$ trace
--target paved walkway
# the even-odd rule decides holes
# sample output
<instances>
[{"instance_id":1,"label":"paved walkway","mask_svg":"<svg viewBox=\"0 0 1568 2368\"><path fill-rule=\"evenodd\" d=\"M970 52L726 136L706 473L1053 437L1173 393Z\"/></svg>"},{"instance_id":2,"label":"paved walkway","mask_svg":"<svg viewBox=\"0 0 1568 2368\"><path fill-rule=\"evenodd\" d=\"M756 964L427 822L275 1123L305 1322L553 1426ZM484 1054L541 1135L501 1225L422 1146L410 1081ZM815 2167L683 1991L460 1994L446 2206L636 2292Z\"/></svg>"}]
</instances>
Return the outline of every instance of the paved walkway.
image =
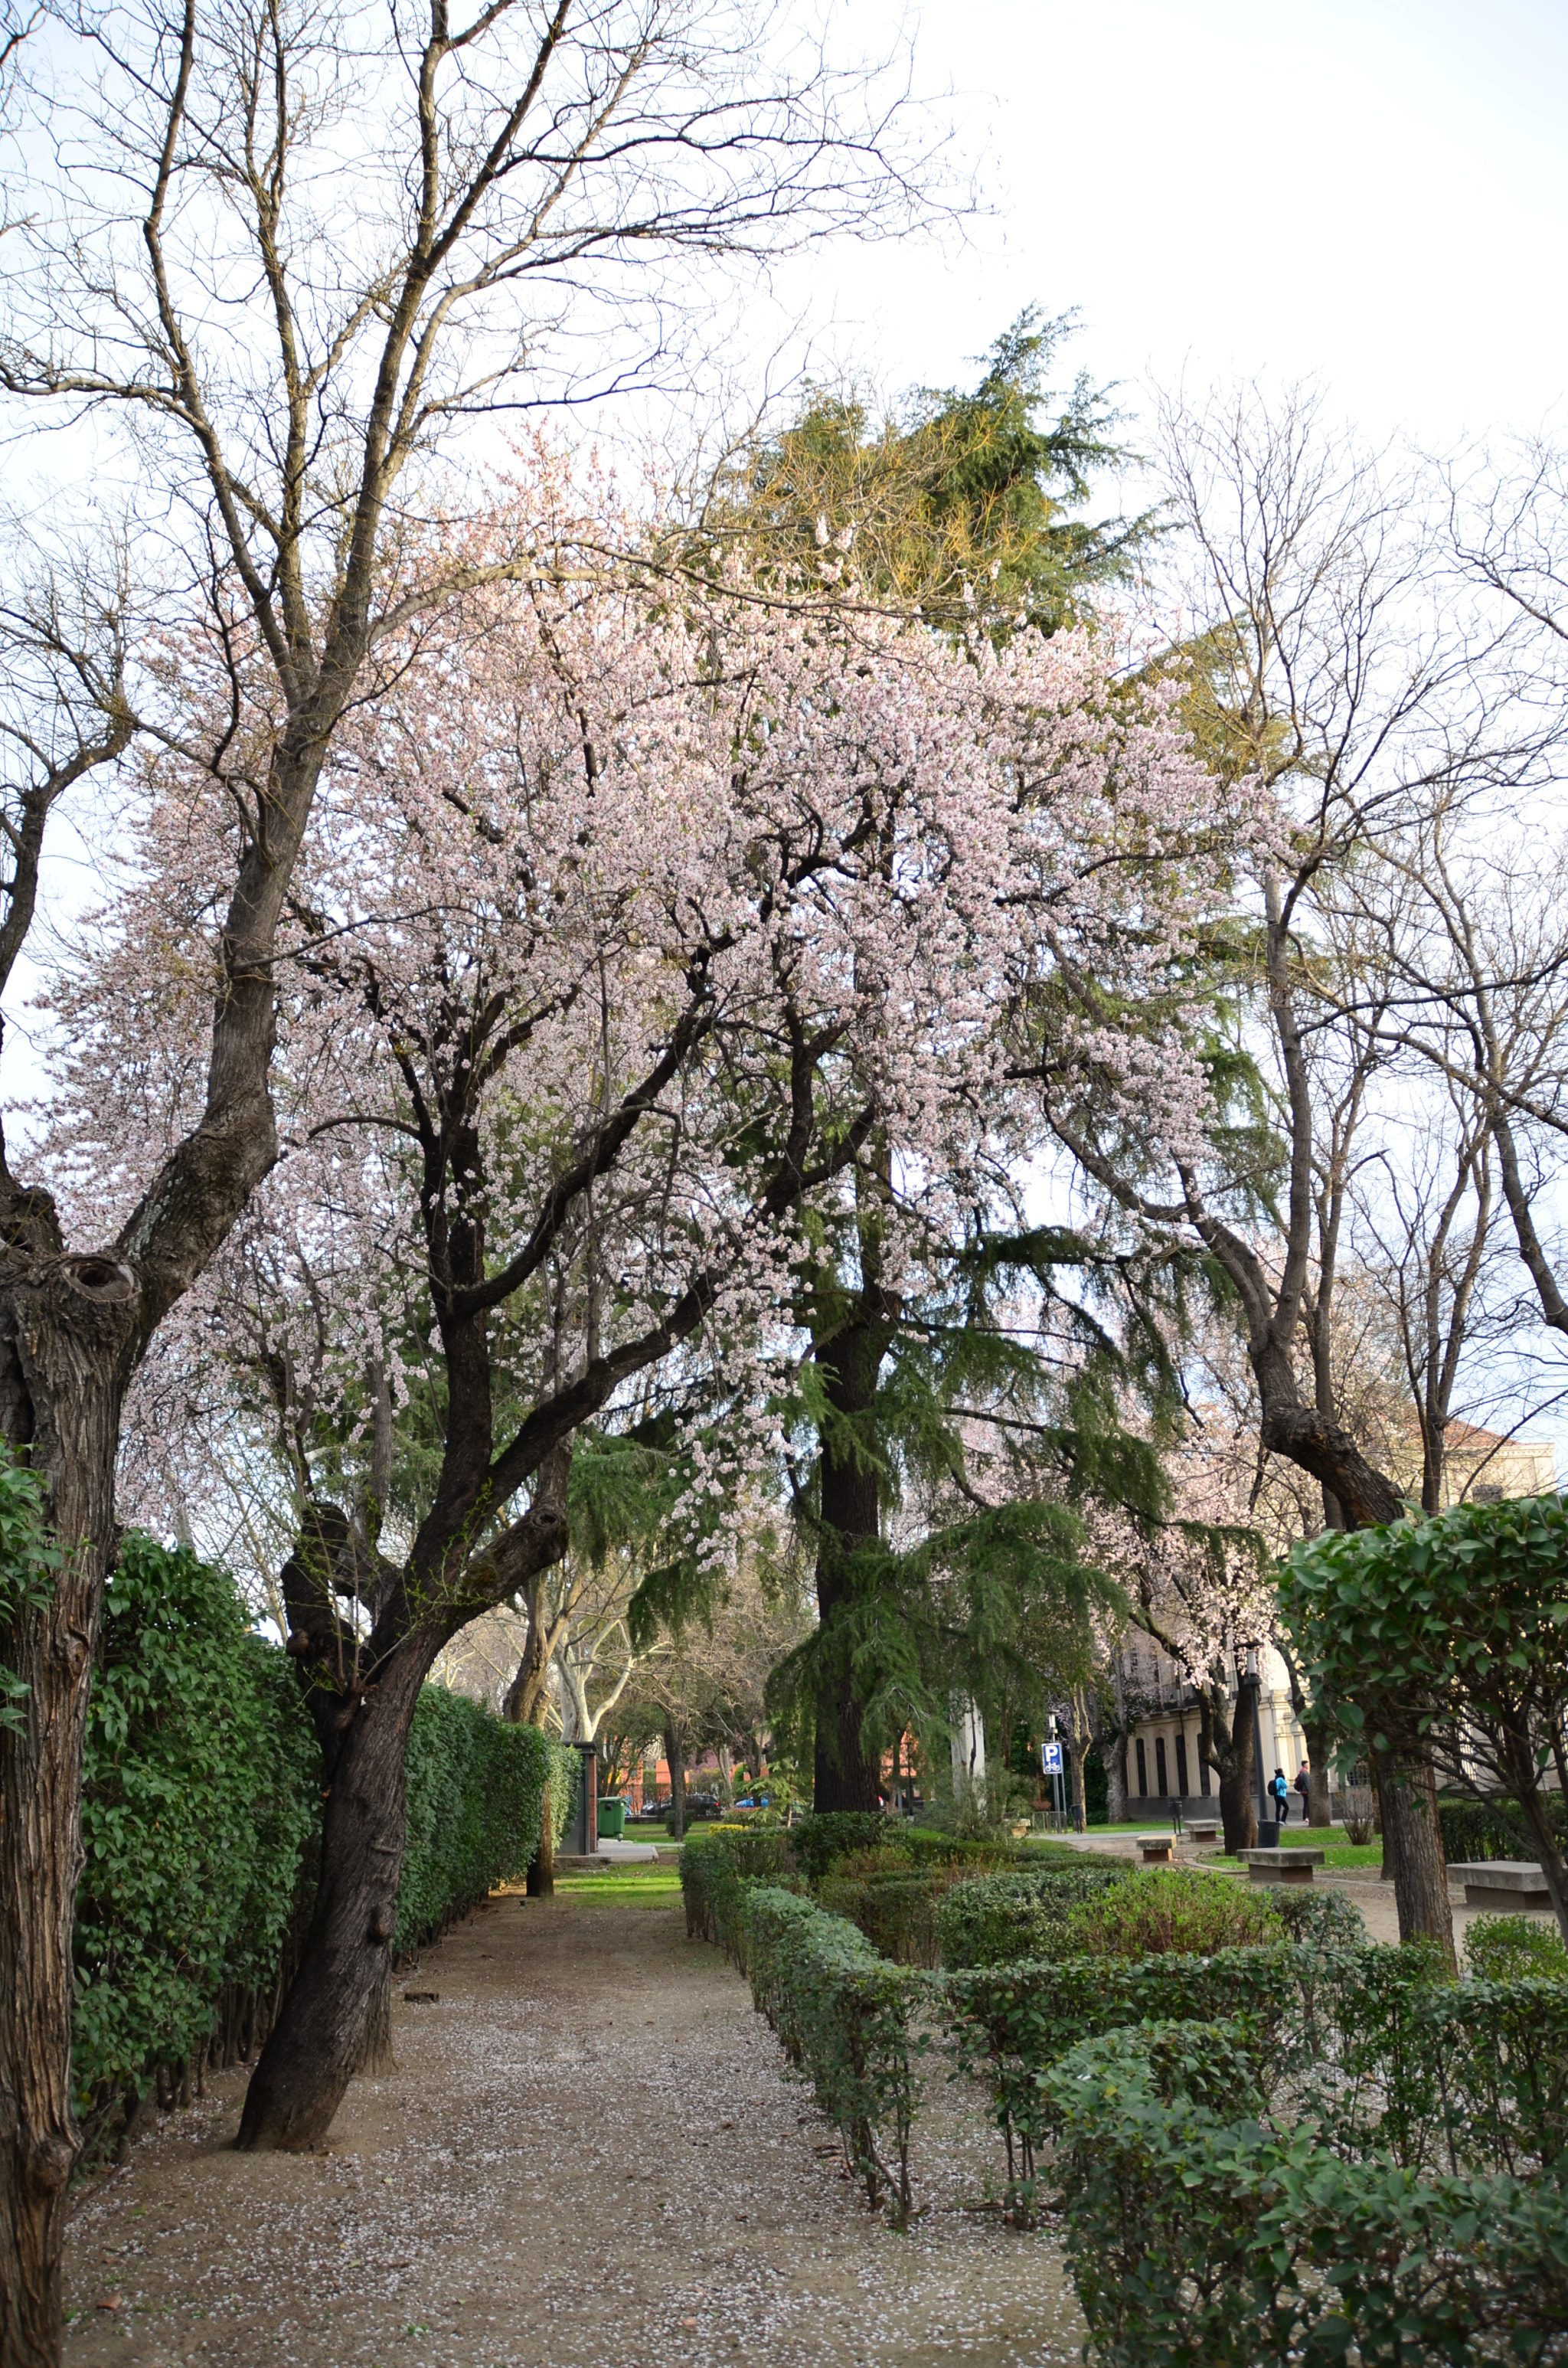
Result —
<instances>
[{"instance_id":1,"label":"paved walkway","mask_svg":"<svg viewBox=\"0 0 1568 2368\"><path fill-rule=\"evenodd\" d=\"M71 2239L69 2368L127 2363L322 2368L1040 2368L1077 2361L1083 2328L1051 2238L1007 2232L984 2204L1002 2180L1001 2146L970 2094L936 2075L915 2175L931 2209L902 2237L873 2218L842 2176L807 2090L782 2077L780 2052L739 1978L705 1944L687 1942L678 1908L548 1903L502 1899L426 1956L409 1987L439 1991L438 2003L395 2005L396 2073L355 2086L322 2155L246 2157L231 2151L244 2076L225 2076L205 2104L169 2118L77 2203Z\"/></svg>"}]
</instances>

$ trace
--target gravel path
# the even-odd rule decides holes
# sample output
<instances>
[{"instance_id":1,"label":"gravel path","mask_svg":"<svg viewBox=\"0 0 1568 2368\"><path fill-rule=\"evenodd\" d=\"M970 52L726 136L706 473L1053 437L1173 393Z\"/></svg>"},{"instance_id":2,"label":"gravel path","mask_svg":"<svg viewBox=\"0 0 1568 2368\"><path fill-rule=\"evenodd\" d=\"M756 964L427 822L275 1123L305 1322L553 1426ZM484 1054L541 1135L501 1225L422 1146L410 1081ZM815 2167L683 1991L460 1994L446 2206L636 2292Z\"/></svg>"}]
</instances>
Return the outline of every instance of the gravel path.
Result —
<instances>
[{"instance_id":1,"label":"gravel path","mask_svg":"<svg viewBox=\"0 0 1568 2368\"><path fill-rule=\"evenodd\" d=\"M905 2237L874 2220L824 2149L830 2137L736 1976L710 1947L687 1941L678 1908L574 1904L562 1896L549 1904L501 1898L436 1949L398 1987L437 1989L439 2003L394 2006L395 2074L353 2086L326 2150L308 2157L241 2157L231 2150L244 2075L226 2075L203 2104L165 2119L119 2169L85 2189L74 2216L69 2265L69 2368L123 2362L302 2363L302 2368L707 2368L741 2361L778 2368L1032 2368L1077 2360L1083 2328L1051 2237L1010 2233L983 2206L1001 2178L1000 2146L970 2093L934 2075L916 2166L917 2193L930 2206Z\"/></svg>"}]
</instances>

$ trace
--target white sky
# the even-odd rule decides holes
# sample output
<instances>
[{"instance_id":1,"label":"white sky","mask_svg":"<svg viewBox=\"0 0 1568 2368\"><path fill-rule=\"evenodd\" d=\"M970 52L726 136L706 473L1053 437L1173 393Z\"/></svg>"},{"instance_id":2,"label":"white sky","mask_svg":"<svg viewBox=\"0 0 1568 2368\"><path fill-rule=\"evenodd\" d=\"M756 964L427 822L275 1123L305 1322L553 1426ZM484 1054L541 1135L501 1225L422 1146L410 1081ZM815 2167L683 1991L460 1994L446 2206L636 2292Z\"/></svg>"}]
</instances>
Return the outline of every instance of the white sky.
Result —
<instances>
[{"instance_id":1,"label":"white sky","mask_svg":"<svg viewBox=\"0 0 1568 2368\"><path fill-rule=\"evenodd\" d=\"M1318 376L1338 409L1377 438L1403 430L1427 445L1540 425L1568 378L1568 6L1563 0L928 0L913 23L918 87L950 90L964 147L979 163L990 211L960 242L838 253L813 265L809 281L818 316L835 315L839 349L875 367L882 384L950 383L1028 302L1082 311L1085 332L1073 350L1098 379ZM835 25L870 51L892 41L903 12L887 0L838 0Z\"/></svg>"},{"instance_id":2,"label":"white sky","mask_svg":"<svg viewBox=\"0 0 1568 2368\"><path fill-rule=\"evenodd\" d=\"M1568 374L1568 0L931 0L916 13L888 0L827 0L833 48L885 53L912 27L916 89L943 93L988 210L964 231L892 249L844 246L781 274L776 290L785 315L809 317L820 376L835 362L858 369L886 391L971 380L971 361L1028 303L1083 315L1063 367L1119 382L1132 442L1147 381L1317 378L1335 412L1378 439L1408 435L1429 450L1536 427L1562 403ZM65 843L51 866L54 911L70 910L92 887L81 850ZM6 1059L13 1084L30 1069L24 1013ZM1568 1473L1568 1428L1559 1433L1559 1469ZM8 1001L25 1002L25 973Z\"/></svg>"}]
</instances>

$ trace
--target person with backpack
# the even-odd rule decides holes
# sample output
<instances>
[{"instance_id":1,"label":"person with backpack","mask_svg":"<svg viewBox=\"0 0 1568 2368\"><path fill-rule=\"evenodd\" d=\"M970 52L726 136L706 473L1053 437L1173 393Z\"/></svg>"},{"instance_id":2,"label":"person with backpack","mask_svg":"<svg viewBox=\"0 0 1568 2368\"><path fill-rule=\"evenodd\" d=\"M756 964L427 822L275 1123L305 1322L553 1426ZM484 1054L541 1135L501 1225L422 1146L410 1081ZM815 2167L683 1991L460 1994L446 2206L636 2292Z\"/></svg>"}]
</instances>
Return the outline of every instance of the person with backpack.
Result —
<instances>
[{"instance_id":1,"label":"person with backpack","mask_svg":"<svg viewBox=\"0 0 1568 2368\"><path fill-rule=\"evenodd\" d=\"M1310 1814L1310 1772L1309 1764L1304 1759L1301 1764L1293 1787L1301 1797L1302 1804L1301 1815L1303 1820L1308 1820Z\"/></svg>"},{"instance_id":2,"label":"person with backpack","mask_svg":"<svg viewBox=\"0 0 1568 2368\"><path fill-rule=\"evenodd\" d=\"M1288 1822L1290 1789L1281 1769L1277 1767L1268 1788L1276 1805L1278 1820L1281 1826Z\"/></svg>"}]
</instances>

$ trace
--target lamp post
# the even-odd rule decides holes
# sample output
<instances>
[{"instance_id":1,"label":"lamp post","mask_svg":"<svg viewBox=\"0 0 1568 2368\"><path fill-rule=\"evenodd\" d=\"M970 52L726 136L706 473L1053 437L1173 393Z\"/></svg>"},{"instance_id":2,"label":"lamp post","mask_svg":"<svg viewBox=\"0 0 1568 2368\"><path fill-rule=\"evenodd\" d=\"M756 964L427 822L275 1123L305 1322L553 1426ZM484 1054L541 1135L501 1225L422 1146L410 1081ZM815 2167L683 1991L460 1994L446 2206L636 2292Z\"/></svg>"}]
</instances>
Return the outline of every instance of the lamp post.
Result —
<instances>
[{"instance_id":1,"label":"lamp post","mask_svg":"<svg viewBox=\"0 0 1568 2368\"><path fill-rule=\"evenodd\" d=\"M579 1753L581 1760L577 1804L576 1834L578 1854L586 1857L594 1854L597 1845L597 1744L578 1741L574 1747Z\"/></svg>"}]
</instances>

